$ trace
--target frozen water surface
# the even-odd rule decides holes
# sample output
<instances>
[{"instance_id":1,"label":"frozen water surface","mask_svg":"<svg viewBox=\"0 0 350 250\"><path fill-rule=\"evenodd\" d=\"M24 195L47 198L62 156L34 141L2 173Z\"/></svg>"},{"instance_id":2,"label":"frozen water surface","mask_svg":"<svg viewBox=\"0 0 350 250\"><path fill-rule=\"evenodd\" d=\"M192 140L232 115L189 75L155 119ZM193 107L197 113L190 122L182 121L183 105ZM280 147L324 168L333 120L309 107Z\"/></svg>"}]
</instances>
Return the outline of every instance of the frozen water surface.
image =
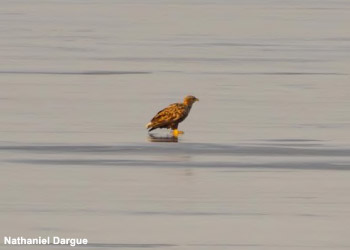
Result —
<instances>
[{"instance_id":1,"label":"frozen water surface","mask_svg":"<svg viewBox=\"0 0 350 250\"><path fill-rule=\"evenodd\" d=\"M274 249L349 249L350 191L350 42L350 5L347 0L261 1L256 0L116 1L79 0L75 1L2 0L0 11L0 135L0 236L50 237L89 238L88 249L245 249L249 250ZM165 142L166 130L155 131L152 139L143 127L157 111L171 103L179 101L187 94L193 94L201 100L193 106L190 116L179 126L186 133L177 140ZM0 245L0 249L24 249L23 247ZM41 248L70 249L67 245Z\"/></svg>"}]
</instances>

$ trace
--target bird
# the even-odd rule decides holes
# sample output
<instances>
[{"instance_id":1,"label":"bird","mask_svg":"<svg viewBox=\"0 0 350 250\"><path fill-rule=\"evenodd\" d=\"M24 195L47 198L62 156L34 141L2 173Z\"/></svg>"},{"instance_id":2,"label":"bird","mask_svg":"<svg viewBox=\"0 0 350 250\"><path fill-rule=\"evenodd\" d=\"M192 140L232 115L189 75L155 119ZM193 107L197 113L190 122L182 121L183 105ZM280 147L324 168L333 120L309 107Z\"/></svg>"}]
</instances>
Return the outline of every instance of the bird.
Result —
<instances>
[{"instance_id":1,"label":"bird","mask_svg":"<svg viewBox=\"0 0 350 250\"><path fill-rule=\"evenodd\" d=\"M165 128L169 129L169 128L173 130L173 136L177 137L179 134L183 134L185 132L177 130L179 123L183 121L188 115L192 107L193 103L200 100L194 96L190 95L184 98L183 103L177 103L171 104L157 113L146 126L150 133L153 129L161 128Z\"/></svg>"}]
</instances>

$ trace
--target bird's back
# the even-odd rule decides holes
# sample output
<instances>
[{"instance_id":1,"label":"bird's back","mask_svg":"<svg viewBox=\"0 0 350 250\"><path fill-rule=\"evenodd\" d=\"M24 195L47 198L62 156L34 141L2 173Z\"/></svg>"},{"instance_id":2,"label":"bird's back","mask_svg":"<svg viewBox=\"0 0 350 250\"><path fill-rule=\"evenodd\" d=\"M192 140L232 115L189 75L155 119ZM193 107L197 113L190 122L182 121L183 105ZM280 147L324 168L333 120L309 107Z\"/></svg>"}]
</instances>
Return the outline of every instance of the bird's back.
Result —
<instances>
[{"instance_id":1,"label":"bird's back","mask_svg":"<svg viewBox=\"0 0 350 250\"><path fill-rule=\"evenodd\" d=\"M147 128L151 128L151 130L150 131L157 128L165 128L170 126L173 124L177 124L181 122L188 116L190 109L190 107L182 103L175 103L170 105L166 108L160 111L152 118L151 122L147 124Z\"/></svg>"}]
</instances>

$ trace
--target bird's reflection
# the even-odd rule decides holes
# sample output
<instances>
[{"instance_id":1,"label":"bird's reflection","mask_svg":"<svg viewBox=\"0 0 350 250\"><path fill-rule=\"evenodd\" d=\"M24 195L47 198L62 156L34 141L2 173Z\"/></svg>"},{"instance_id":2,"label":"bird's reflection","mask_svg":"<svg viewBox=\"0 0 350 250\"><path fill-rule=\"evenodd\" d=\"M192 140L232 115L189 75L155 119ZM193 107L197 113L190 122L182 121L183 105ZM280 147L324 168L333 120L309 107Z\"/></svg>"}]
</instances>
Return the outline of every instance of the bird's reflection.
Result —
<instances>
[{"instance_id":1,"label":"bird's reflection","mask_svg":"<svg viewBox=\"0 0 350 250\"><path fill-rule=\"evenodd\" d=\"M174 136L165 135L161 136L159 135L149 134L148 141L153 142L176 142L177 144L178 140L178 137Z\"/></svg>"}]
</instances>

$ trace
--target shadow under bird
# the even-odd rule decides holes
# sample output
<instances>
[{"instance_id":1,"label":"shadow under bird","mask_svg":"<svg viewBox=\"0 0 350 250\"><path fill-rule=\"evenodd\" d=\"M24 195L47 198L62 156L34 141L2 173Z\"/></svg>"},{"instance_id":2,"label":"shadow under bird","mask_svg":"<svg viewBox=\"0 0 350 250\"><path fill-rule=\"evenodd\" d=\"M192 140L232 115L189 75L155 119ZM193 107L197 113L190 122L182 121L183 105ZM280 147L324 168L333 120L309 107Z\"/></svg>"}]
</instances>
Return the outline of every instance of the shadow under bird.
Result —
<instances>
[{"instance_id":1,"label":"shadow under bird","mask_svg":"<svg viewBox=\"0 0 350 250\"><path fill-rule=\"evenodd\" d=\"M173 136L177 136L184 133L183 131L179 131L178 128L179 123L183 121L188 115L192 107L193 103L200 100L194 96L189 95L185 97L183 103L175 103L170 105L157 113L152 119L145 127L150 130L147 132L149 132L155 129L160 128L173 129Z\"/></svg>"}]
</instances>

